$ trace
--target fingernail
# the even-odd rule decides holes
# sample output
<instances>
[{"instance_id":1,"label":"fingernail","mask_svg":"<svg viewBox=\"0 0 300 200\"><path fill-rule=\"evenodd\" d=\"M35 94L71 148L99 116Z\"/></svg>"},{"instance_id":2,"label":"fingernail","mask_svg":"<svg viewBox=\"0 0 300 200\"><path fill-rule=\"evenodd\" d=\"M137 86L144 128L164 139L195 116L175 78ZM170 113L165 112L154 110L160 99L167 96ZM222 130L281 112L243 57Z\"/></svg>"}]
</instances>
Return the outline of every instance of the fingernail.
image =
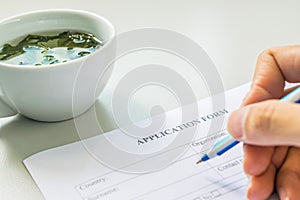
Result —
<instances>
[{"instance_id":1,"label":"fingernail","mask_svg":"<svg viewBox=\"0 0 300 200\"><path fill-rule=\"evenodd\" d=\"M247 103L248 97L249 97L251 92L250 91L248 92L247 93L243 99L242 102L241 107L245 106L248 102Z\"/></svg>"},{"instance_id":2,"label":"fingernail","mask_svg":"<svg viewBox=\"0 0 300 200\"><path fill-rule=\"evenodd\" d=\"M252 179L252 177L250 175L246 174L247 178L247 184L248 188L251 187Z\"/></svg>"},{"instance_id":3,"label":"fingernail","mask_svg":"<svg viewBox=\"0 0 300 200\"><path fill-rule=\"evenodd\" d=\"M248 200L252 199L252 194L251 189L252 185L251 182L252 184L251 179L253 178L249 177L248 179L247 192L247 198Z\"/></svg>"},{"instance_id":4,"label":"fingernail","mask_svg":"<svg viewBox=\"0 0 300 200\"><path fill-rule=\"evenodd\" d=\"M243 120L247 110L245 108L241 108L241 109L235 111L231 113L231 115L229 117L227 127L230 134L237 139L241 139L243 135Z\"/></svg>"},{"instance_id":5,"label":"fingernail","mask_svg":"<svg viewBox=\"0 0 300 200\"><path fill-rule=\"evenodd\" d=\"M286 195L286 193L284 189L280 188L279 190L278 188L278 192L280 199L284 200L288 200L289 199Z\"/></svg>"}]
</instances>

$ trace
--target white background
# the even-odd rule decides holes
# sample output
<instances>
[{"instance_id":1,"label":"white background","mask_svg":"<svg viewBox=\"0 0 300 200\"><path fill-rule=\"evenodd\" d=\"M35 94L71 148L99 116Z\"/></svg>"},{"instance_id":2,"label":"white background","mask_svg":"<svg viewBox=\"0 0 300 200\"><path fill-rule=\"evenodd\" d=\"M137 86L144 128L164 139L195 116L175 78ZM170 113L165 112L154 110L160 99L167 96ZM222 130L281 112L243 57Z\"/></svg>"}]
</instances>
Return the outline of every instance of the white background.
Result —
<instances>
[{"instance_id":1,"label":"white background","mask_svg":"<svg viewBox=\"0 0 300 200\"><path fill-rule=\"evenodd\" d=\"M185 35L197 42L208 54L216 65L223 82L225 89L229 89L251 80L258 54L264 49L275 46L300 44L300 27L299 23L300 15L300 4L297 0L291 1L267 0L263 1L255 0L250 1L230 0L225 1L209 0L151 0L147 1L137 0L124 1L118 0L50 0L46 1L36 0L19 1L15 0L2 1L0 19L24 12L40 9L57 8L70 8L88 10L104 16L114 24L118 33L144 27L164 28L176 31ZM79 139L72 120L58 123L43 123L32 121L21 116L17 116L0 120L0 198L5 200L12 199L43 199L41 194L22 163L22 160L30 155L45 149L76 141ZM99 98L99 117L104 127L104 131L110 130L116 127L112 119L111 111L108 106L110 90L106 88ZM130 113L135 120L148 116L147 102L141 102L137 107L135 103L144 99L152 99L137 97L132 101ZM200 90L197 94L197 98L201 98L207 95L207 92ZM118 70L115 70L112 76L112 81L118 79ZM171 103L168 109L177 105ZM197 90L194 85L193 89Z\"/></svg>"}]
</instances>

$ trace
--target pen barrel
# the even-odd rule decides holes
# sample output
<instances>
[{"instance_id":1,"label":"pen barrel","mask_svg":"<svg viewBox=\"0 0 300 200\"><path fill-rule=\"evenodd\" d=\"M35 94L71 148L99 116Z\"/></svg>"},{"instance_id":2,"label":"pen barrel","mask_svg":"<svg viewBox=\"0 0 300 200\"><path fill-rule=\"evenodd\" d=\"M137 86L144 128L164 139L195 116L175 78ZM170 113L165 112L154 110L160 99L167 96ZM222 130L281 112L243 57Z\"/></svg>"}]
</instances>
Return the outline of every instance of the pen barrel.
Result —
<instances>
[{"instance_id":1,"label":"pen barrel","mask_svg":"<svg viewBox=\"0 0 300 200\"><path fill-rule=\"evenodd\" d=\"M236 140L230 135L228 135L216 143L213 147L207 154L208 157L211 158L222 155L222 154L226 152L233 147L239 143L240 142Z\"/></svg>"},{"instance_id":2,"label":"pen barrel","mask_svg":"<svg viewBox=\"0 0 300 200\"><path fill-rule=\"evenodd\" d=\"M295 103L299 103L300 97L300 87L297 88L280 99L280 101Z\"/></svg>"},{"instance_id":3,"label":"pen barrel","mask_svg":"<svg viewBox=\"0 0 300 200\"><path fill-rule=\"evenodd\" d=\"M229 144L225 147L216 153L218 156L219 156L226 152L239 143L239 141L235 140L233 142Z\"/></svg>"}]
</instances>

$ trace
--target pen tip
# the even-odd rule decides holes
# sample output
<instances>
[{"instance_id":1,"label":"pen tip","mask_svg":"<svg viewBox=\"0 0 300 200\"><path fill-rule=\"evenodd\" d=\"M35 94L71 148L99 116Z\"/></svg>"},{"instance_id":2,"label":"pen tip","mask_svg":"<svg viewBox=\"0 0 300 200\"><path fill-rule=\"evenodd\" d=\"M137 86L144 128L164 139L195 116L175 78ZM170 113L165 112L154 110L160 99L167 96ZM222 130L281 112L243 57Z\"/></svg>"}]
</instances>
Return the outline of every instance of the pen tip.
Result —
<instances>
[{"instance_id":1,"label":"pen tip","mask_svg":"<svg viewBox=\"0 0 300 200\"><path fill-rule=\"evenodd\" d=\"M195 163L198 164L202 162L201 158L200 160L199 160Z\"/></svg>"}]
</instances>

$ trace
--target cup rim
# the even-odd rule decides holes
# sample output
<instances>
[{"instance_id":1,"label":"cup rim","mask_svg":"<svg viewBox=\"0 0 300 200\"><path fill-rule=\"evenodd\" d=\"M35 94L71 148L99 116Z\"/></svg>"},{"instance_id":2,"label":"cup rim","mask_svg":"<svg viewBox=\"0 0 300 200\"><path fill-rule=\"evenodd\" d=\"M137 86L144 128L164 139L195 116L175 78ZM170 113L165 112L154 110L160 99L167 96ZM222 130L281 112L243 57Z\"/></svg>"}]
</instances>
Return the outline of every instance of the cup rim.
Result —
<instances>
[{"instance_id":1,"label":"cup rim","mask_svg":"<svg viewBox=\"0 0 300 200\"><path fill-rule=\"evenodd\" d=\"M10 20L27 15L35 14L50 13L60 12L71 13L75 13L82 14L90 16L95 17L103 21L108 25L111 30L112 33L108 40L104 43L104 45L97 49L91 54L83 57L74 59L75 60L70 60L64 63L58 63L51 65L44 65L40 67L39 67L32 65L20 66L22 65L11 64L3 62L0 63L0 67L8 67L13 69L17 69L32 70L30 69L38 70L56 68L58 67L61 68L68 65L69 64L86 60L88 57L98 52L98 51L102 51L107 48L108 45L114 40L116 33L114 25L111 22L101 15L85 10L73 9L42 9L40 10L36 10L22 13L11 16L0 20L0 25Z\"/></svg>"}]
</instances>

